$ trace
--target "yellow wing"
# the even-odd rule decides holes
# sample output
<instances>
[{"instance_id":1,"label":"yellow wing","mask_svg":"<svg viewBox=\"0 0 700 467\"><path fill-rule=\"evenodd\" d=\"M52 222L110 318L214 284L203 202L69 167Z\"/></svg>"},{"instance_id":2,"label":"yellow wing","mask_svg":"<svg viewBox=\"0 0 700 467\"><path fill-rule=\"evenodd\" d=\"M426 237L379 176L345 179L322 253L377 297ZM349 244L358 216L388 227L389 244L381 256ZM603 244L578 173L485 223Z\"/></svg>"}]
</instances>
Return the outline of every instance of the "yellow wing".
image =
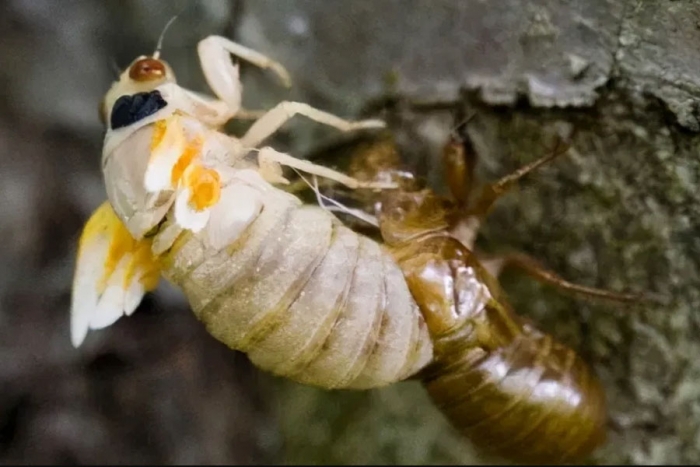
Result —
<instances>
[{"instance_id":1,"label":"yellow wing","mask_svg":"<svg viewBox=\"0 0 700 467\"><path fill-rule=\"evenodd\" d=\"M146 292L154 290L160 280L160 269L151 251L151 240L134 240L114 212L109 202L105 201L91 216L84 228L79 241L77 260L72 289L71 318L71 340L74 347L80 346L84 340L89 329L101 329L111 325L124 315L130 316L139 305Z\"/></svg>"}]
</instances>

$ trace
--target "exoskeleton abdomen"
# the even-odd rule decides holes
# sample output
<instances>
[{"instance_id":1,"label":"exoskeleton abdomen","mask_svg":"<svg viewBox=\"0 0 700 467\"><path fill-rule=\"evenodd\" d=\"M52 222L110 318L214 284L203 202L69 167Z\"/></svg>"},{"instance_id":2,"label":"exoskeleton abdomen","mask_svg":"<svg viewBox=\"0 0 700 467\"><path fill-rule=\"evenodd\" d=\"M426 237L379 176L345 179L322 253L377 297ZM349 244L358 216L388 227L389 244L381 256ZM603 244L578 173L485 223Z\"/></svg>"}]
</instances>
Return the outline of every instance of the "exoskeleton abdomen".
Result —
<instances>
[{"instance_id":1,"label":"exoskeleton abdomen","mask_svg":"<svg viewBox=\"0 0 700 467\"><path fill-rule=\"evenodd\" d=\"M506 347L492 352L476 347L451 354L448 359L443 359L436 348L437 360L450 361L446 368L423 382L433 400L456 428L477 445L503 456L524 463L557 463L579 461L605 440L606 409L605 394L598 380L583 360L570 349L544 335L535 336L523 334Z\"/></svg>"},{"instance_id":2,"label":"exoskeleton abdomen","mask_svg":"<svg viewBox=\"0 0 700 467\"><path fill-rule=\"evenodd\" d=\"M214 337L233 348L247 353L252 362L264 370L307 384L328 388L346 388L361 389L381 386L407 378L425 366L432 357L432 346L424 320L407 287L402 273L390 256L377 243L346 228L328 212L316 206L303 206L296 197L275 189L267 189L263 196L263 209L237 240L226 249L218 251L208 249L199 234L184 233L167 255L164 274L184 291L195 313Z\"/></svg>"},{"instance_id":3,"label":"exoskeleton abdomen","mask_svg":"<svg viewBox=\"0 0 700 467\"><path fill-rule=\"evenodd\" d=\"M607 416L604 390L592 370L574 351L528 325L512 311L494 279L484 270L465 246L447 234L436 234L393 247L395 257L406 273L408 284L422 309L432 335L434 360L419 376L434 402L458 430L477 446L520 463L555 463L579 461L605 440Z\"/></svg>"}]
</instances>

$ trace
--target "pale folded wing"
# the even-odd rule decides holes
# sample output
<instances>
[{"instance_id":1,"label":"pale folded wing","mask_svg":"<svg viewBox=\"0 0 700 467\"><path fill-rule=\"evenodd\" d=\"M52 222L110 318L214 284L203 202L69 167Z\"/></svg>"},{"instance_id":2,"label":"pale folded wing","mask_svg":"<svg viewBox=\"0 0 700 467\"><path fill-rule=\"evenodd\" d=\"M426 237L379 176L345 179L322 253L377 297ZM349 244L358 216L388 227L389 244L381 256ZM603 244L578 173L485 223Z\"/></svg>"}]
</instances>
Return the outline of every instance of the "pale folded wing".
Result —
<instances>
[{"instance_id":1,"label":"pale folded wing","mask_svg":"<svg viewBox=\"0 0 700 467\"><path fill-rule=\"evenodd\" d=\"M157 286L160 276L160 270L151 252L151 241L147 239L138 241L134 240L114 212L109 202L105 201L92 215L86 224L80 238L72 292L71 315L71 341L75 347L81 346L89 329L102 329L114 323L123 315L131 315L139 305L145 293L152 290Z\"/></svg>"}]
</instances>

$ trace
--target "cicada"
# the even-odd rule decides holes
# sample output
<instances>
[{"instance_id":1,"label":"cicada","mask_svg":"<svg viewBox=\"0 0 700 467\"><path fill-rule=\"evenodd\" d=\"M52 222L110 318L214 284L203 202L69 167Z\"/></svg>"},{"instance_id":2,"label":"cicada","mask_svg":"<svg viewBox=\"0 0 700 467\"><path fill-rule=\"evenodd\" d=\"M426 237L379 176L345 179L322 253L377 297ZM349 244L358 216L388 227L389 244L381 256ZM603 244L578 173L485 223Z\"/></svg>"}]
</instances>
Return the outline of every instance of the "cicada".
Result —
<instances>
[{"instance_id":1,"label":"cicada","mask_svg":"<svg viewBox=\"0 0 700 467\"><path fill-rule=\"evenodd\" d=\"M587 453L602 440L605 415L603 391L587 365L571 350L526 323L513 312L495 282L470 251L475 229L474 216L452 217L441 199L393 179L353 177L263 146L266 139L296 114L345 131L380 128L384 124L378 120L348 121L299 102L283 102L259 117L240 138L222 131L224 124L242 114L240 72L231 55L276 73L286 85L291 79L280 63L221 36L211 36L199 42L198 51L203 74L215 97L203 96L178 85L171 67L155 53L135 59L108 91L100 108L106 127L101 164L108 199L88 219L79 241L71 304L71 334L74 347L82 344L89 329L101 329L134 312L143 298L164 277L183 291L194 313L211 335L231 348L245 352L255 365L276 375L323 388L371 389L411 378L420 378L437 404L459 428L478 443L519 460L565 461ZM385 193L373 207L384 245L344 225L329 209L303 202L287 188L282 165L353 188Z\"/></svg>"},{"instance_id":2,"label":"cicada","mask_svg":"<svg viewBox=\"0 0 700 467\"><path fill-rule=\"evenodd\" d=\"M106 94L101 110L107 126L102 153L102 170L108 198L89 219L80 237L72 295L71 330L73 346L81 345L89 329L101 329L134 312L146 292L153 290L163 276L183 291L195 315L213 336L230 347L245 352L257 367L299 382L326 388L372 388L399 381L416 373L432 359L432 344L422 315L395 260L378 243L345 227L332 213L316 205L304 205L299 198L278 187L286 184L281 165L357 188L385 189L389 184L364 183L343 174L261 145L295 113L344 131L383 127L379 120L351 122L298 102L283 102L265 113L240 138L223 132L222 126L241 111L241 87L238 66L231 61L231 55L273 71L288 85L290 77L281 64L221 36L209 36L197 45L203 74L216 97L202 96L178 85L171 67L160 56L159 48L150 56L137 57L123 72Z\"/></svg>"}]
</instances>

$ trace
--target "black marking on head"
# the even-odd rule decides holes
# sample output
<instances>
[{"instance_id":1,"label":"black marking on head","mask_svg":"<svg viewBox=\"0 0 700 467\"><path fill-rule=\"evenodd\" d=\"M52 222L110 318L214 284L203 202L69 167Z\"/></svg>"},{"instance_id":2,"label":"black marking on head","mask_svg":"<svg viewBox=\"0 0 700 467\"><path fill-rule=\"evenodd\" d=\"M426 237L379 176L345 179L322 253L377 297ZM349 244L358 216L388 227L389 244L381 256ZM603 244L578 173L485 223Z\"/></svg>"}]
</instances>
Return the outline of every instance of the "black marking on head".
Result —
<instances>
[{"instance_id":1,"label":"black marking on head","mask_svg":"<svg viewBox=\"0 0 700 467\"><path fill-rule=\"evenodd\" d=\"M130 95L121 96L115 103L112 109L110 120L110 125L113 130L127 126L132 124L155 113L166 106L167 102L163 99L159 91L155 90L150 92L143 92Z\"/></svg>"}]
</instances>

